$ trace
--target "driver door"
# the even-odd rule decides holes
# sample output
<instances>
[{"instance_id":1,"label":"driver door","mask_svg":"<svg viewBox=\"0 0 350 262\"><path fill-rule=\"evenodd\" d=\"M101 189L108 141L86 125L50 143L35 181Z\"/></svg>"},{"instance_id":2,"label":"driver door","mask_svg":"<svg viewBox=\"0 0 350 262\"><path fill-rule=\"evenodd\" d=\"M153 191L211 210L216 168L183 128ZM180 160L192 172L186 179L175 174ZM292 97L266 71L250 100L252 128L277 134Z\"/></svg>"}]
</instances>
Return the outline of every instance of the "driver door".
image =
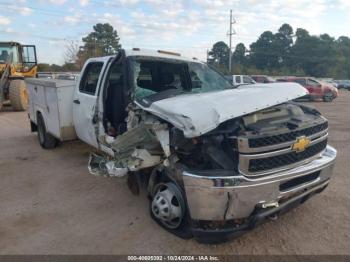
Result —
<instances>
[{"instance_id":1,"label":"driver door","mask_svg":"<svg viewBox=\"0 0 350 262\"><path fill-rule=\"evenodd\" d=\"M75 90L74 98L73 103L73 116L76 132L79 139L94 147L98 146L96 134L96 130L98 127L97 119L95 119L95 109L97 102L97 96L99 87L102 82L103 73L106 67L107 61L103 61L95 59L91 59L85 64L81 78L79 83Z\"/></svg>"}]
</instances>

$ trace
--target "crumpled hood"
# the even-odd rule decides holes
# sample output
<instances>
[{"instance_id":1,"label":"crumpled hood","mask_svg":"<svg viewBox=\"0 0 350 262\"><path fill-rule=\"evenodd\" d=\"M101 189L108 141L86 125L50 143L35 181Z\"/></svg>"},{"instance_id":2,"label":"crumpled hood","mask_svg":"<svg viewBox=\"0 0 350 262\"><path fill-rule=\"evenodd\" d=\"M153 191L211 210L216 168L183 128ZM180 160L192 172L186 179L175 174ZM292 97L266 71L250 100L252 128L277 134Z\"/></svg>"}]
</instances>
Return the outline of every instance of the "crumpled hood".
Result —
<instances>
[{"instance_id":1,"label":"crumpled hood","mask_svg":"<svg viewBox=\"0 0 350 262\"><path fill-rule=\"evenodd\" d=\"M225 90L198 94L189 94L181 95L153 102L149 107L145 107L137 103L142 109L151 113L167 121L184 132L185 137L196 137L206 133L214 129L220 124L228 120L251 113L279 104L307 95L308 91L303 87L296 83L274 83L270 84L266 84L246 85L236 89Z\"/></svg>"}]
</instances>

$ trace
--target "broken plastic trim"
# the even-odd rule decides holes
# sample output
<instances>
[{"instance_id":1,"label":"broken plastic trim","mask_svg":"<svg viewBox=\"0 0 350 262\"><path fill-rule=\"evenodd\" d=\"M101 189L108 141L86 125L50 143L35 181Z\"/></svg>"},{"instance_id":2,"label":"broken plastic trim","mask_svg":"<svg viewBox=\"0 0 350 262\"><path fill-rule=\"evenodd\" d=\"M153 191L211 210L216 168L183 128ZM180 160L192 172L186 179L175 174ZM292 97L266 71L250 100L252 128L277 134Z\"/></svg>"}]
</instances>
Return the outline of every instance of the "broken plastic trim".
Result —
<instances>
[{"instance_id":1,"label":"broken plastic trim","mask_svg":"<svg viewBox=\"0 0 350 262\"><path fill-rule=\"evenodd\" d=\"M114 161L108 161L106 157L97 155L95 154L90 154L89 162L88 167L90 173L97 176L106 176L121 177L126 176L129 170L126 168L116 167Z\"/></svg>"}]
</instances>

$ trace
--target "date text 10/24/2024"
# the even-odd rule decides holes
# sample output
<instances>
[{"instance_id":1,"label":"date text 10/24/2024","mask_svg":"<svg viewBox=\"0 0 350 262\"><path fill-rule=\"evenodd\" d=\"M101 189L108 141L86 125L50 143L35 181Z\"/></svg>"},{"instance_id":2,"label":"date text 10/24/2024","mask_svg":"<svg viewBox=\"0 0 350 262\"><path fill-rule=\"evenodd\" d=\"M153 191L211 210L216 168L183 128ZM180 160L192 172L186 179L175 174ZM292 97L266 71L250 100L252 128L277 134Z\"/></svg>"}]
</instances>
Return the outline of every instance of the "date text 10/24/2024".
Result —
<instances>
[{"instance_id":1,"label":"date text 10/24/2024","mask_svg":"<svg viewBox=\"0 0 350 262\"><path fill-rule=\"evenodd\" d=\"M219 257L217 256L198 255L196 256L186 256L166 255L162 255L160 256L128 256L127 259L129 261L219 261Z\"/></svg>"}]
</instances>

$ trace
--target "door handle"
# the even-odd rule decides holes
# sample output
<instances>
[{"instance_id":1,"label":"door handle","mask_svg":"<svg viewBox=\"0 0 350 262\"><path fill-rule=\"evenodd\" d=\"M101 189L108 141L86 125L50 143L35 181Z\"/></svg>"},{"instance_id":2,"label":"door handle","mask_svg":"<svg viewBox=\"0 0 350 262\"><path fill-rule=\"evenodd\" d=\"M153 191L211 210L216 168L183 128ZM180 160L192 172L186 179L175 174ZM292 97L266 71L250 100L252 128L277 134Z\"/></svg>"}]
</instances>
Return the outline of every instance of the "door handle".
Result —
<instances>
[{"instance_id":1,"label":"door handle","mask_svg":"<svg viewBox=\"0 0 350 262\"><path fill-rule=\"evenodd\" d=\"M80 100L79 99L75 99L74 101L73 99L73 103L78 104L80 104Z\"/></svg>"}]
</instances>

